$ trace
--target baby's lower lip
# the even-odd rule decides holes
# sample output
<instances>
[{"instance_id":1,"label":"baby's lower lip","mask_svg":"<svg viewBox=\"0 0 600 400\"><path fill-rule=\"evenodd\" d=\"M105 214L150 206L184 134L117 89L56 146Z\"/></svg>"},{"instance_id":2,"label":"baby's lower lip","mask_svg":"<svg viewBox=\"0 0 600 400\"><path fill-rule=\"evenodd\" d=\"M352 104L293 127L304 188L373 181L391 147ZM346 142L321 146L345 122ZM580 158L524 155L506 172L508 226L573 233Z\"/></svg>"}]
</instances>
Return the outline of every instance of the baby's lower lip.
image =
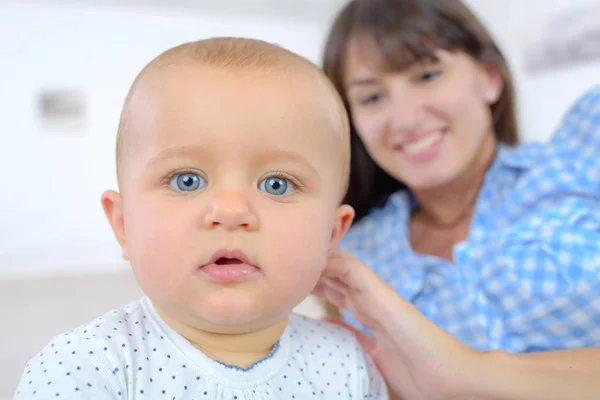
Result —
<instances>
[{"instance_id":1,"label":"baby's lower lip","mask_svg":"<svg viewBox=\"0 0 600 400\"><path fill-rule=\"evenodd\" d=\"M254 266L245 263L227 264L220 264L212 263L201 267L199 270L205 277L214 282L225 284L239 282L255 278L260 273L260 269Z\"/></svg>"}]
</instances>

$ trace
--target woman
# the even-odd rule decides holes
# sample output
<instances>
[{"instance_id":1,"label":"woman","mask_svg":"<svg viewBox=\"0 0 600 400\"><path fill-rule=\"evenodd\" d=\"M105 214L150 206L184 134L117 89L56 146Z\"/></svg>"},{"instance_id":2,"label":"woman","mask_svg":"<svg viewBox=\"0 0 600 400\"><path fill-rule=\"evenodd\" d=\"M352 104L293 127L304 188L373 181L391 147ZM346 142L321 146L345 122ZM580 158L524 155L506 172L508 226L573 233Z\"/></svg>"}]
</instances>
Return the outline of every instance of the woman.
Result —
<instances>
[{"instance_id":1,"label":"woman","mask_svg":"<svg viewBox=\"0 0 600 400\"><path fill-rule=\"evenodd\" d=\"M518 139L512 81L506 62L493 40L469 10L457 0L352 0L342 11L333 26L325 50L324 69L343 98L352 119L352 173L346 201L355 208L358 218L342 246L361 261L346 255L334 258L316 293L352 312L343 315L349 323L371 329L375 339L373 355L394 390L405 398L599 398L600 354L597 349L560 352L569 349L586 348L600 344L600 227L600 90L592 90L575 105L552 140L545 146L534 144L515 146ZM374 277L360 261L369 266L387 285Z\"/></svg>"}]
</instances>

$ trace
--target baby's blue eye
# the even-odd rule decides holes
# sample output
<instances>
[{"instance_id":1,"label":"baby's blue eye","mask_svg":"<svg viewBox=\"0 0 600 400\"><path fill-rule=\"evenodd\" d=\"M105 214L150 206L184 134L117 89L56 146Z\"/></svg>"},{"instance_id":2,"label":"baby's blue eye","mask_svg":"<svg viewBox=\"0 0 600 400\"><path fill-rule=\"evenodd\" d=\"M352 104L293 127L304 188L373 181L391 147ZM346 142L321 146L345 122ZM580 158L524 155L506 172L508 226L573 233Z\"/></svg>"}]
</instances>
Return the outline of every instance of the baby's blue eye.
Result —
<instances>
[{"instance_id":1,"label":"baby's blue eye","mask_svg":"<svg viewBox=\"0 0 600 400\"><path fill-rule=\"evenodd\" d=\"M178 175L173 178L169 184L173 189L185 192L191 192L203 187L207 184L205 180L197 174L191 173L184 173Z\"/></svg>"},{"instance_id":2,"label":"baby's blue eye","mask_svg":"<svg viewBox=\"0 0 600 400\"><path fill-rule=\"evenodd\" d=\"M294 186L287 180L283 178L275 177L267 178L259 183L259 189L273 195L279 196L287 194L294 190Z\"/></svg>"}]
</instances>

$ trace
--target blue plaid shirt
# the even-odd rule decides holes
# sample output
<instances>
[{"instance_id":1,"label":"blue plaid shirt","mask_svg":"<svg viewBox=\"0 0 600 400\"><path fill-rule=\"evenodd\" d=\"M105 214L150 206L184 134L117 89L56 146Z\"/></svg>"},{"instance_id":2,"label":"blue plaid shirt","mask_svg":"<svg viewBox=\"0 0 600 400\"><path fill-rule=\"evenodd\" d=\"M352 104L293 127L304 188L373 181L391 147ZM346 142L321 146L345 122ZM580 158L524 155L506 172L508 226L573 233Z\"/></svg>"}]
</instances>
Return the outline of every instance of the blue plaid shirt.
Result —
<instances>
[{"instance_id":1,"label":"blue plaid shirt","mask_svg":"<svg viewBox=\"0 0 600 400\"><path fill-rule=\"evenodd\" d=\"M547 144L528 144L515 147L499 145L497 155L486 175L477 199L468 238L453 247L454 264L440 257L418 254L411 249L408 229L413 200L406 191L393 194L385 206L374 210L366 217L353 226L340 247L352 253L436 324L469 346L482 350L499 349L511 352L527 352L585 347L600 345L600 86L588 92L567 112L559 129ZM355 326L360 325L346 312L344 317Z\"/></svg>"}]
</instances>

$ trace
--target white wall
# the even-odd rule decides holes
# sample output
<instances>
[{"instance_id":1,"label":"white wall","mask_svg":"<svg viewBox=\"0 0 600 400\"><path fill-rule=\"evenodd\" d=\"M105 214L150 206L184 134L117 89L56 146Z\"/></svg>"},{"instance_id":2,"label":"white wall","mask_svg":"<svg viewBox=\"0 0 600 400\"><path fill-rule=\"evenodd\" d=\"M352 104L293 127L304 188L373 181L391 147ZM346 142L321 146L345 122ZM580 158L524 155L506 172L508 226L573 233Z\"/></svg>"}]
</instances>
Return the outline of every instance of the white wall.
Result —
<instances>
[{"instance_id":1,"label":"white wall","mask_svg":"<svg viewBox=\"0 0 600 400\"><path fill-rule=\"evenodd\" d=\"M0 166L2 177L0 185L0 276L8 276L75 271L85 272L121 266L119 250L102 212L99 200L102 190L116 187L114 164L114 142L121 105L132 80L145 63L162 51L181 42L217 35L235 35L255 37L278 43L316 61L323 32L314 28L311 22L225 15L169 13L121 8L33 5L0 2ZM86 128L82 133L47 134L36 121L36 97L41 89L64 88L82 89L88 107Z\"/></svg>"},{"instance_id":2,"label":"white wall","mask_svg":"<svg viewBox=\"0 0 600 400\"><path fill-rule=\"evenodd\" d=\"M116 188L113 156L114 140L121 104L132 79L144 64L162 50L181 42L216 35L237 35L255 37L277 42L317 62L328 27L322 14L308 19L305 11L302 18L279 20L266 16L219 13L165 13L164 9L151 11L142 9L97 6L34 5L0 1L0 168L2 175L0 186L0 277L76 271L87 272L126 267L120 260L120 253L102 213L98 197L105 188ZM600 62L583 64L533 75L527 75L523 54L525 38L535 24L561 10L593 3L597 0L551 0L466 0L479 16L485 21L505 52L514 70L518 89L523 136L527 140L547 138L568 105L587 88L600 82ZM63 87L82 89L87 106L86 130L78 134L47 134L36 121L36 97L40 90ZM328 13L331 7L323 7L323 12Z\"/></svg>"},{"instance_id":3,"label":"white wall","mask_svg":"<svg viewBox=\"0 0 600 400\"><path fill-rule=\"evenodd\" d=\"M574 100L590 87L600 84L600 59L596 61L570 65L533 74L527 72L525 59L529 36L539 24L558 14L572 10L576 11L587 6L600 4L598 0L464 0L484 22L506 55L514 72L519 103L519 116L521 127L522 138L526 140L546 140L559 122L563 113Z\"/></svg>"}]
</instances>

